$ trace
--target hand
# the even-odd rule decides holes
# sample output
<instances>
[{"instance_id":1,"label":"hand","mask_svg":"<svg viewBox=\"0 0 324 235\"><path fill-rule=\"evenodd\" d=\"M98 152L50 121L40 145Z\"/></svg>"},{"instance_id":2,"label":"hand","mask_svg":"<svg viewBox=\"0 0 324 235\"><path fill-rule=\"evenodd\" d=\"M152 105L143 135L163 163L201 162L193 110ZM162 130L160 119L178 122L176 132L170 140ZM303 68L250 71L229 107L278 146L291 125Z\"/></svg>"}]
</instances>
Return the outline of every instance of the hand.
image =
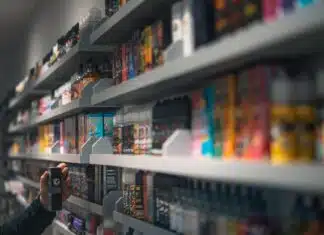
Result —
<instances>
[{"instance_id":1,"label":"hand","mask_svg":"<svg viewBox=\"0 0 324 235\"><path fill-rule=\"evenodd\" d=\"M62 188L62 200L64 201L68 199L68 198L71 194L71 180L68 173L68 168L66 164L64 163L60 163L57 167L61 168L62 170L63 183ZM45 171L41 177L40 180L40 201L42 205L46 208L48 203L48 171Z\"/></svg>"}]
</instances>

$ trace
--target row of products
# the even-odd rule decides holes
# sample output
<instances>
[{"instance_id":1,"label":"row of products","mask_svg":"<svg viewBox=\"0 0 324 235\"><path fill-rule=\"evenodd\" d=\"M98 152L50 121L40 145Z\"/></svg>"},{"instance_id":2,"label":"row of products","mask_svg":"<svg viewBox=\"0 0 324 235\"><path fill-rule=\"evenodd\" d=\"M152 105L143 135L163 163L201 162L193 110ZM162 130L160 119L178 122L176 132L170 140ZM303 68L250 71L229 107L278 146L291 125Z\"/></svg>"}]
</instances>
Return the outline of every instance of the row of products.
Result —
<instances>
[{"instance_id":1,"label":"row of products","mask_svg":"<svg viewBox=\"0 0 324 235\"><path fill-rule=\"evenodd\" d=\"M39 151L43 152L57 141L61 142L62 153L73 153L78 152L88 137L93 136L97 138L104 136L112 137L113 153L118 154L146 154L161 155L164 142L178 129L186 129L191 130L193 156L230 159L270 160L274 163L284 163L296 161L305 162L323 159L323 106L314 101L323 99L324 95L321 89L323 72L320 66L309 64L300 65L299 61L291 61L284 64L257 65L229 74L216 78L206 86L189 94L170 98L144 105L129 106L119 109L116 113L82 114L77 117L71 117L59 123L49 125L60 131L48 131L46 126L40 127L39 136L41 142Z\"/></svg>"},{"instance_id":2,"label":"row of products","mask_svg":"<svg viewBox=\"0 0 324 235\"><path fill-rule=\"evenodd\" d=\"M32 81L37 79L43 74L57 61L69 51L72 47L76 45L79 40L80 29L79 24L78 22L77 24L72 27L66 34L58 39L57 42L50 51L41 61L37 62L34 68L30 69L29 73L16 87L16 93L21 93L25 88L28 84L29 81Z\"/></svg>"},{"instance_id":3,"label":"row of products","mask_svg":"<svg viewBox=\"0 0 324 235\"><path fill-rule=\"evenodd\" d=\"M113 78L116 84L126 81L135 77L160 65L164 63L164 59L163 52L167 45L169 45L171 40L171 27L169 18L164 17L164 19L159 20L152 24L153 25L146 26L142 29L136 30L132 35L131 39L124 43L116 47L113 57Z\"/></svg>"},{"instance_id":4,"label":"row of products","mask_svg":"<svg viewBox=\"0 0 324 235\"><path fill-rule=\"evenodd\" d=\"M285 209L289 211L287 215L281 216L286 213L280 207L274 212L277 216L271 216L269 210L272 205L264 190L254 187L211 182L191 179L160 174L154 174L133 170L125 170L123 173L123 193L124 213L135 218L147 221L165 229L170 230L178 234L205 235L219 234L224 235L247 234L292 234L296 235L307 234L322 234L324 222L323 206L320 202L322 198L314 196L298 195L293 199L292 205L287 204Z\"/></svg>"},{"instance_id":5,"label":"row of products","mask_svg":"<svg viewBox=\"0 0 324 235\"><path fill-rule=\"evenodd\" d=\"M182 0L173 4L170 14L166 14L163 19L133 32L131 39L117 47L114 54L113 71L113 77L116 84L120 83L133 78L144 72L164 63L164 52L171 43L175 43L182 42L179 54L183 56L189 56L199 47L211 41L256 21L262 20L271 21L279 17L279 13L288 13L292 12L297 8L302 8L313 3L313 0L307 0L285 1L277 2L272 0L256 1L248 1L204 0L200 1L192 0ZM109 14L114 12L127 1L113 1L106 2L106 8Z\"/></svg>"},{"instance_id":6,"label":"row of products","mask_svg":"<svg viewBox=\"0 0 324 235\"><path fill-rule=\"evenodd\" d=\"M111 191L119 189L120 187L121 170L119 168L106 166L94 165L69 165L69 174L71 179L72 189L72 195L76 196L94 203L102 204L103 197Z\"/></svg>"},{"instance_id":7,"label":"row of products","mask_svg":"<svg viewBox=\"0 0 324 235\"><path fill-rule=\"evenodd\" d=\"M9 149L9 154L13 155L21 153L77 153L81 152L83 144L90 138L99 138L103 137L112 138L113 134L113 120L114 112L101 112L99 113L87 113L69 117L57 122L45 125L38 126L36 130L32 130L24 136L15 137L15 140Z\"/></svg>"},{"instance_id":8,"label":"row of products","mask_svg":"<svg viewBox=\"0 0 324 235\"><path fill-rule=\"evenodd\" d=\"M89 201L102 204L102 197L114 190L122 190L122 205L123 213L137 219L146 221L163 228L179 234L204 235L220 234L224 235L247 234L258 234L295 235L304 234L319 235L324 232L324 202L321 196L306 194L295 194L273 190L265 190L258 187L201 180L158 173L145 172L140 170L126 169L122 170L114 167L69 164L74 195ZM73 204L66 204L71 206L59 214L59 219L77 233L84 231L94 231L94 227L99 224L96 216L91 215L87 212L74 212ZM281 200L288 200L287 203Z\"/></svg>"},{"instance_id":9,"label":"row of products","mask_svg":"<svg viewBox=\"0 0 324 235\"><path fill-rule=\"evenodd\" d=\"M110 61L106 60L99 64L95 64L92 59L88 59L85 64L81 64L78 72L71 76L70 80L64 84L53 91L52 94L47 95L37 100L32 101L30 109L18 111L17 118L12 123L12 125L23 124L28 124L28 122L34 120L38 117L46 114L54 109L72 102L72 100L76 100L82 98L84 94L84 91L86 88L91 90L88 95L92 94L92 87L97 83L99 79L104 78L108 81L112 77L111 70L111 66ZM111 84L113 83L111 80Z\"/></svg>"},{"instance_id":10,"label":"row of products","mask_svg":"<svg viewBox=\"0 0 324 235\"><path fill-rule=\"evenodd\" d=\"M131 0L105 0L105 15L108 17L110 17L117 12L120 8L121 7L129 1Z\"/></svg>"},{"instance_id":11,"label":"row of products","mask_svg":"<svg viewBox=\"0 0 324 235\"><path fill-rule=\"evenodd\" d=\"M92 214L81 208L76 206L71 203L65 203L63 209L57 213L56 219L65 225L74 233L78 235L83 235L87 234L94 235L98 235L103 234L102 229L102 218L97 215L93 214Z\"/></svg>"},{"instance_id":12,"label":"row of products","mask_svg":"<svg viewBox=\"0 0 324 235\"><path fill-rule=\"evenodd\" d=\"M35 67L31 68L28 75L16 86L15 90L17 94L21 93L30 82L37 79L48 71L48 69L56 63L78 43L82 37L88 38L93 29L95 25L99 23L101 19L101 13L100 9L91 8L87 14L77 23L64 35L59 38L55 44L51 49L44 57L44 58L36 63Z\"/></svg>"},{"instance_id":13,"label":"row of products","mask_svg":"<svg viewBox=\"0 0 324 235\"><path fill-rule=\"evenodd\" d=\"M323 158L323 120L321 106L317 106L315 100L323 98L323 93L320 89L322 82L322 71L304 67L300 68L293 64L294 68L281 66L257 66L232 74L217 79L205 88L195 91L192 97L192 140L194 156L205 156L230 159L270 160L274 163L284 163L296 161L306 162L313 161L317 157L320 162Z\"/></svg>"}]
</instances>

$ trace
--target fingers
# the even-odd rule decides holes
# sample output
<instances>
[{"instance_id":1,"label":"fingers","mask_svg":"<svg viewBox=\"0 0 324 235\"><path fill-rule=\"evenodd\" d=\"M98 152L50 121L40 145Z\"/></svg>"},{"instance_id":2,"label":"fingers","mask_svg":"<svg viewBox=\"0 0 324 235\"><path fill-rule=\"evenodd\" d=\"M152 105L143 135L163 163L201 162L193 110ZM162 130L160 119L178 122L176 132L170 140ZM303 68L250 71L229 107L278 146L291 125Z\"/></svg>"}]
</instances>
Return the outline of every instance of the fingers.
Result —
<instances>
[{"instance_id":1,"label":"fingers","mask_svg":"<svg viewBox=\"0 0 324 235\"><path fill-rule=\"evenodd\" d=\"M40 188L43 189L47 187L48 181L48 171L45 171L41 177L40 178Z\"/></svg>"},{"instance_id":2,"label":"fingers","mask_svg":"<svg viewBox=\"0 0 324 235\"><path fill-rule=\"evenodd\" d=\"M60 163L57 167L61 168L62 171L63 179L66 179L68 176L68 168L66 163Z\"/></svg>"},{"instance_id":3,"label":"fingers","mask_svg":"<svg viewBox=\"0 0 324 235\"><path fill-rule=\"evenodd\" d=\"M62 171L62 175L64 180L66 180L68 176L68 171L69 171L68 167L64 167Z\"/></svg>"}]
</instances>

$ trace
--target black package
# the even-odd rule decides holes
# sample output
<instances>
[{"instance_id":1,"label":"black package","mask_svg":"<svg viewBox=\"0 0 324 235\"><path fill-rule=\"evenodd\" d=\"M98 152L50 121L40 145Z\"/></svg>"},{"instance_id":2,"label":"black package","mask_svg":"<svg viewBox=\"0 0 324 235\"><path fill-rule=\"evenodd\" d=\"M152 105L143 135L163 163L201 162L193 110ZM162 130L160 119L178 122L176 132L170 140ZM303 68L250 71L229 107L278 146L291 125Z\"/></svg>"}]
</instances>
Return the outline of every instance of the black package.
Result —
<instances>
[{"instance_id":1,"label":"black package","mask_svg":"<svg viewBox=\"0 0 324 235\"><path fill-rule=\"evenodd\" d=\"M213 11L213 5L212 0L194 0L194 17L195 39L195 48L196 48L208 42L213 39L213 30L214 26L213 21L214 12Z\"/></svg>"},{"instance_id":2,"label":"black package","mask_svg":"<svg viewBox=\"0 0 324 235\"><path fill-rule=\"evenodd\" d=\"M51 211L57 211L62 209L62 173L61 168L57 167L52 167L48 169L49 176L48 177L48 209Z\"/></svg>"}]
</instances>

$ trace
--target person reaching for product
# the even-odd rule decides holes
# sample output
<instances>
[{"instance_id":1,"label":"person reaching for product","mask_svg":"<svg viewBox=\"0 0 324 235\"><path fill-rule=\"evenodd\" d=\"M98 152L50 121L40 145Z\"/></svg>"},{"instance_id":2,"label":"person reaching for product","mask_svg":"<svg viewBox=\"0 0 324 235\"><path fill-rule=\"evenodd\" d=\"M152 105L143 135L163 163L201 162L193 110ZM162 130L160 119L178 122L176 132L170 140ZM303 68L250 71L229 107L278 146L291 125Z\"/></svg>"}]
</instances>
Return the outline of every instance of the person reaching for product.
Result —
<instances>
[{"instance_id":1,"label":"person reaching for product","mask_svg":"<svg viewBox=\"0 0 324 235\"><path fill-rule=\"evenodd\" d=\"M40 192L36 199L30 204L22 214L6 223L0 226L0 235L41 235L46 228L51 224L57 213L47 210L48 200L48 173L47 171L43 173L40 179ZM60 163L58 166L62 171L63 180L64 178L62 189L62 200L65 201L70 196L71 192L71 181L68 172L68 166L64 163Z\"/></svg>"}]
</instances>

